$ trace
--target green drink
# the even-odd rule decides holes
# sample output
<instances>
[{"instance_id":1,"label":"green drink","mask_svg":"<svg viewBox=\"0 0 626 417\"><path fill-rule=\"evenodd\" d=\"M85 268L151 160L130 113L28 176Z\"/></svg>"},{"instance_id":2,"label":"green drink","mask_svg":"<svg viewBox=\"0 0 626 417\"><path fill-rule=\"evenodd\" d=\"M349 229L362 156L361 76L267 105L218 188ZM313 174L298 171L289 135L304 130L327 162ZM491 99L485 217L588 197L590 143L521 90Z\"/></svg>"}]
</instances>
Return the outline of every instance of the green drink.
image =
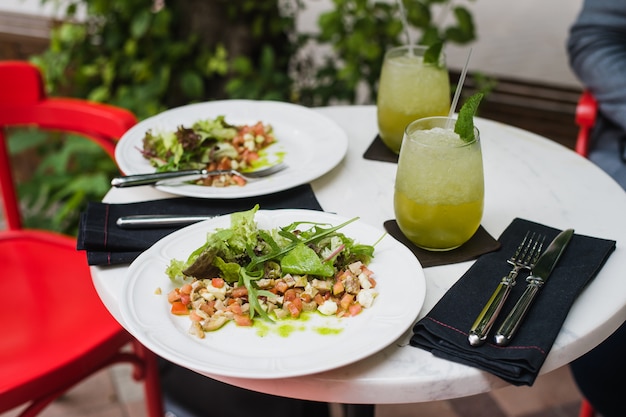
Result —
<instances>
[{"instance_id":1,"label":"green drink","mask_svg":"<svg viewBox=\"0 0 626 417\"><path fill-rule=\"evenodd\" d=\"M400 149L405 127L414 120L426 117L447 115L450 107L450 88L448 72L445 65L445 61L441 53L439 64L425 64L423 56L427 48L422 46L404 46L391 49L385 55L381 72L377 100L378 121L379 133L385 145L397 154Z\"/></svg>"},{"instance_id":2,"label":"green drink","mask_svg":"<svg viewBox=\"0 0 626 417\"><path fill-rule=\"evenodd\" d=\"M478 131L475 129L475 141L465 142L453 131L455 120L451 120L448 129L446 125L447 117L432 117L415 121L407 126L403 145L400 153L395 185L394 202L396 220L400 229L406 237L419 247L429 250L448 250L456 248L469 240L479 227L482 218L484 201L484 181L481 146Z\"/></svg>"}]
</instances>

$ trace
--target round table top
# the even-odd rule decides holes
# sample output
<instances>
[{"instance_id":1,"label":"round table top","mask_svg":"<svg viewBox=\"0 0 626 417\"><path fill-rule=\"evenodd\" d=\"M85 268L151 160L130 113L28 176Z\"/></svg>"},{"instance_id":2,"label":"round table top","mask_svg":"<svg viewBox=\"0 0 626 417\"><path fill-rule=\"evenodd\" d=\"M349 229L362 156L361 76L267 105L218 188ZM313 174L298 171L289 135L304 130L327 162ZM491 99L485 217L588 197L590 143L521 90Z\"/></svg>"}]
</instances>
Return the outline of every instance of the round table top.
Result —
<instances>
[{"instance_id":1,"label":"round table top","mask_svg":"<svg viewBox=\"0 0 626 417\"><path fill-rule=\"evenodd\" d=\"M541 370L543 374L565 365L590 350L611 334L626 319L626 283L620 278L626 267L623 243L626 239L626 192L600 169L587 160L561 145L532 133L493 121L477 118L476 125L481 133L485 175L485 208L482 225L496 239L515 217L519 217L560 229L575 228L577 233L617 241L617 248L598 275L575 302ZM328 402L361 404L405 403L440 400L477 394L507 385L503 380L478 369L434 357L428 351L408 346L408 331L401 339L376 354L353 364L318 374L279 379L246 379L207 375L212 378L244 388L280 396ZM363 155L377 133L375 106L334 106L315 109L333 120L346 131L349 141L349 152L337 167L311 183L316 196L324 210L348 217L358 216L366 223L383 229L382 222L393 218L393 193L396 164L364 159ZM472 262L425 268L426 298L418 318L422 318L473 263ZM118 305L127 265L92 268L93 280L101 299L114 316L124 325ZM148 186L129 189L111 189L104 202L120 203L173 197Z\"/></svg>"}]
</instances>

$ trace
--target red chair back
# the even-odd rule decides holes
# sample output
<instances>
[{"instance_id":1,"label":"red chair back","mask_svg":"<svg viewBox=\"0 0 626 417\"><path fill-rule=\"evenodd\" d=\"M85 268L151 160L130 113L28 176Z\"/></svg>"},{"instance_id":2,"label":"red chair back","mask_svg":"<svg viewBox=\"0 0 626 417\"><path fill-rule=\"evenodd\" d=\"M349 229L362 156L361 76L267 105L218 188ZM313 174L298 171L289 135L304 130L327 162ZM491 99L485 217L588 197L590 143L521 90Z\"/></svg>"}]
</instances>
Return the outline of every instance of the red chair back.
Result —
<instances>
[{"instance_id":1,"label":"red chair back","mask_svg":"<svg viewBox=\"0 0 626 417\"><path fill-rule=\"evenodd\" d=\"M5 128L16 126L35 126L40 128L75 133L87 137L100 145L113 159L116 140L137 122L135 116L127 110L107 105L76 99L46 97L43 80L40 72L34 65L20 61L0 61L0 188L7 227L11 230L21 229L22 225L11 169L11 164L6 141Z\"/></svg>"}]
</instances>

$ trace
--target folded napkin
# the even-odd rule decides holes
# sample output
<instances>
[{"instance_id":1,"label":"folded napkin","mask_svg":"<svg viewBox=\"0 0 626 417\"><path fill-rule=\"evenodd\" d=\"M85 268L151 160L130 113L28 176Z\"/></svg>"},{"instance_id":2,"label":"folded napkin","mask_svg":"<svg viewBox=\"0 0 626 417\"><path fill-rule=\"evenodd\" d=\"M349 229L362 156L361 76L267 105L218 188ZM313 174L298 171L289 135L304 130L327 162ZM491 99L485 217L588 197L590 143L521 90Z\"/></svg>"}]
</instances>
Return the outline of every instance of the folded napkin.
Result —
<instances>
[{"instance_id":1,"label":"folded napkin","mask_svg":"<svg viewBox=\"0 0 626 417\"><path fill-rule=\"evenodd\" d=\"M615 248L615 241L575 234L546 283L541 289L519 330L507 347L501 347L489 342L494 334L489 335L488 342L479 347L470 346L467 337L470 328L502 277L510 271L510 265L506 262L528 231L546 234L546 242L550 241L558 234L559 230L526 220L516 218L500 236L502 250L482 256L471 267L450 289L425 317L415 324L410 344L429 351L438 357L473 366L491 373L515 385L532 385L553 344L572 305L581 291L596 275ZM520 274L513 289L491 332L496 330L526 287L525 274Z\"/></svg>"},{"instance_id":2,"label":"folded napkin","mask_svg":"<svg viewBox=\"0 0 626 417\"><path fill-rule=\"evenodd\" d=\"M90 202L85 212L81 216L78 239L77 249L87 251L88 264L93 265L109 265L132 262L141 253L157 241L181 227L141 229L121 229L116 224L116 219L122 216L144 214L216 215L221 215L250 209L259 203L261 209L273 209L286 208L322 210L310 186L306 184L289 190L263 196L238 199L198 199L185 197L126 204L111 204Z\"/></svg>"},{"instance_id":3,"label":"folded napkin","mask_svg":"<svg viewBox=\"0 0 626 417\"><path fill-rule=\"evenodd\" d=\"M366 159L387 162L398 163L398 155L389 149L383 142L379 135L377 135L366 151L363 156Z\"/></svg>"},{"instance_id":4,"label":"folded napkin","mask_svg":"<svg viewBox=\"0 0 626 417\"><path fill-rule=\"evenodd\" d=\"M395 220L389 220L384 223L385 230L412 251L418 259L423 267L429 267L457 263L478 258L481 255L498 250L501 244L496 240L481 226L471 238L463 245L455 249L447 251L429 251L418 247L405 237Z\"/></svg>"}]
</instances>

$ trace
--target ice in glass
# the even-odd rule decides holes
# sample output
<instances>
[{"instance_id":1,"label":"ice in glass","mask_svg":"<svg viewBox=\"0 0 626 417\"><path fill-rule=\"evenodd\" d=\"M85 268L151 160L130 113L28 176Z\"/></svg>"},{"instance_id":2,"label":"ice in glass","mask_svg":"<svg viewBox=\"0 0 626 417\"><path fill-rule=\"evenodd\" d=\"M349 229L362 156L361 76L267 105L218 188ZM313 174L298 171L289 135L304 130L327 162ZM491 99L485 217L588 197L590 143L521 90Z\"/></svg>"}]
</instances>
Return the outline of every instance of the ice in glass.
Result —
<instances>
[{"instance_id":1,"label":"ice in glass","mask_svg":"<svg viewBox=\"0 0 626 417\"><path fill-rule=\"evenodd\" d=\"M479 133L475 128L475 139L471 142L464 142L454 131L454 119L446 125L447 117L432 117L414 121L407 126L400 154L395 184L394 205L396 220L400 229L406 237L419 247L429 250L449 250L458 247L470 239L479 227L482 218L484 201L484 181L482 156Z\"/></svg>"},{"instance_id":2,"label":"ice in glass","mask_svg":"<svg viewBox=\"0 0 626 417\"><path fill-rule=\"evenodd\" d=\"M450 107L450 90L449 77L443 54L440 54L439 63L424 64L424 54L428 48L422 46L401 46L389 50L385 55L380 76L377 100L378 124L381 140L395 153L399 152L405 127L414 120L426 117L447 115Z\"/></svg>"}]
</instances>

